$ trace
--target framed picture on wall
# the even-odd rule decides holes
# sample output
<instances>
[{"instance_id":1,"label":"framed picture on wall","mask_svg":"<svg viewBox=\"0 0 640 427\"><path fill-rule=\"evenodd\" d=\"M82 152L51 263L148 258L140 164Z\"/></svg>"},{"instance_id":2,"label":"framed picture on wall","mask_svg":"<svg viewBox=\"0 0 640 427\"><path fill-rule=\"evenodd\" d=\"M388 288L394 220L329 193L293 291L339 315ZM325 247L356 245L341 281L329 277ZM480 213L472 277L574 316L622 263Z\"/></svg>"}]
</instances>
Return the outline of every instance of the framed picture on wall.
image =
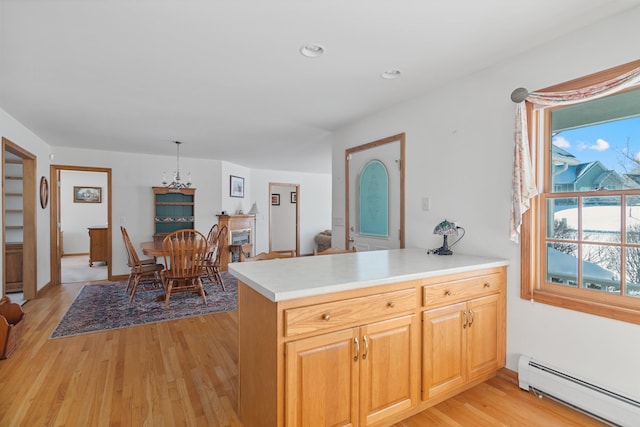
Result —
<instances>
[{"instance_id":1,"label":"framed picture on wall","mask_svg":"<svg viewBox=\"0 0 640 427\"><path fill-rule=\"evenodd\" d=\"M102 187L92 187L78 186L74 186L74 203L101 203L102 195Z\"/></svg>"},{"instance_id":2,"label":"framed picture on wall","mask_svg":"<svg viewBox=\"0 0 640 427\"><path fill-rule=\"evenodd\" d=\"M244 198L244 178L236 176L230 175L230 196L235 197Z\"/></svg>"},{"instance_id":3,"label":"framed picture on wall","mask_svg":"<svg viewBox=\"0 0 640 427\"><path fill-rule=\"evenodd\" d=\"M272 206L276 206L280 205L280 194L274 193L272 193L271 196L271 204Z\"/></svg>"},{"instance_id":4,"label":"framed picture on wall","mask_svg":"<svg viewBox=\"0 0 640 427\"><path fill-rule=\"evenodd\" d=\"M293 204L297 203L297 192L291 192L290 195L290 202Z\"/></svg>"}]
</instances>

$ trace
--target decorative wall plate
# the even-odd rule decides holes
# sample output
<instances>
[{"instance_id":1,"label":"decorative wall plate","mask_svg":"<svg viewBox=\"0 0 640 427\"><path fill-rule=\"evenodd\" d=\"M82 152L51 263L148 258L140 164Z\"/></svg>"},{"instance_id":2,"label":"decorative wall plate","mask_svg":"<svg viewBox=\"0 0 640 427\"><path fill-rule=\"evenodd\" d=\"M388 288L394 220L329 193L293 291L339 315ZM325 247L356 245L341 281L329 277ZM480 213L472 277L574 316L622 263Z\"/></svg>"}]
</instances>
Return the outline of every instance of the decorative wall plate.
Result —
<instances>
[{"instance_id":1,"label":"decorative wall plate","mask_svg":"<svg viewBox=\"0 0 640 427\"><path fill-rule=\"evenodd\" d=\"M40 204L43 209L45 209L48 203L49 195L49 189L48 182L45 176L42 176L40 182Z\"/></svg>"}]
</instances>

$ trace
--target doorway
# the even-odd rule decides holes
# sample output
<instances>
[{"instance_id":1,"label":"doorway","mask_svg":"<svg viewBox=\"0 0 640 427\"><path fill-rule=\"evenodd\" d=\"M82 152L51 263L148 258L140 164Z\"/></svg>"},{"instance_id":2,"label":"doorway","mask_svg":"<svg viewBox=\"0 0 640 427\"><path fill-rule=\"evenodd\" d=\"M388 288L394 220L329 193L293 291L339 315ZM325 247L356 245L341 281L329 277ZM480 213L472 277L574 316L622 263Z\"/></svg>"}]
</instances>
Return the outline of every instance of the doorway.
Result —
<instances>
[{"instance_id":1,"label":"doorway","mask_svg":"<svg viewBox=\"0 0 640 427\"><path fill-rule=\"evenodd\" d=\"M111 187L111 168L103 168L51 165L50 172L52 193L51 193L51 275L53 284L63 284L63 255L65 259L64 265L74 269L72 273L73 281L112 280L112 231L111 208L112 204ZM98 260L92 260L91 255L97 242L100 246L102 254ZM95 233L99 233L99 241L96 242ZM69 225L65 231L65 224ZM81 257L82 261L77 260Z\"/></svg>"},{"instance_id":2,"label":"doorway","mask_svg":"<svg viewBox=\"0 0 640 427\"><path fill-rule=\"evenodd\" d=\"M36 297L37 289L36 212L36 156L9 140L2 137L3 190L3 225L2 229L3 271L2 296L6 296L7 284L11 284L17 292L20 287L21 293L21 300L26 301Z\"/></svg>"},{"instance_id":3,"label":"doorway","mask_svg":"<svg viewBox=\"0 0 640 427\"><path fill-rule=\"evenodd\" d=\"M346 225L345 246L348 250L354 247L359 251L405 248L404 217L405 193L404 189L405 175L405 134L403 133L345 150L346 158L345 186Z\"/></svg>"},{"instance_id":4,"label":"doorway","mask_svg":"<svg viewBox=\"0 0 640 427\"><path fill-rule=\"evenodd\" d=\"M276 183L269 183L270 204L269 209L269 251L286 250L295 250L296 256L300 256L299 219L300 193L300 184Z\"/></svg>"}]
</instances>

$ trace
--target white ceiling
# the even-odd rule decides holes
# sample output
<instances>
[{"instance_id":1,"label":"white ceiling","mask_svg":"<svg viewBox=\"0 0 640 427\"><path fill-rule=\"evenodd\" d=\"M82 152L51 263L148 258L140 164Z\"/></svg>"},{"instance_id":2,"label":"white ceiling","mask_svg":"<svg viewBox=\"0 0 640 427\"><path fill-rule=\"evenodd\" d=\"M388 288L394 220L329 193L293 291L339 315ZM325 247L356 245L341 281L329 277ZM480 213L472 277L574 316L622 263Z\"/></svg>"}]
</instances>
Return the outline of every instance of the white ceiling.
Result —
<instances>
[{"instance_id":1,"label":"white ceiling","mask_svg":"<svg viewBox=\"0 0 640 427\"><path fill-rule=\"evenodd\" d=\"M345 124L414 97L446 82L489 66L559 36L636 6L638 0L319 0L268 1L264 0L127 0L0 0L0 106L51 145L170 155L175 155L173 140L183 141L181 156L224 160L254 168L330 173L331 154L327 135ZM319 58L305 58L298 49L309 42L324 45L327 54ZM401 69L401 79L385 80L379 76L384 70Z\"/></svg>"}]
</instances>

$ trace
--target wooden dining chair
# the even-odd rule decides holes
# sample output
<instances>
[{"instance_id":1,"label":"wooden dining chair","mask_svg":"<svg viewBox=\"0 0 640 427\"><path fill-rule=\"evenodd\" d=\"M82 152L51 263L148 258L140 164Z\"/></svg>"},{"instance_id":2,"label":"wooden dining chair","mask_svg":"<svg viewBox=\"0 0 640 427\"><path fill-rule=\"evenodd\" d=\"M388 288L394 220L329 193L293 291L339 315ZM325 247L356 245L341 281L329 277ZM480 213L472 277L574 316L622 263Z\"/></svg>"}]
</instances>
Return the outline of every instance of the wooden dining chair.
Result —
<instances>
[{"instance_id":1,"label":"wooden dining chair","mask_svg":"<svg viewBox=\"0 0 640 427\"><path fill-rule=\"evenodd\" d=\"M326 249L323 251L318 251L314 247L314 255L328 255L332 254L351 253L356 252L356 248L355 245L352 249L348 249L334 248L331 247Z\"/></svg>"},{"instance_id":2,"label":"wooden dining chair","mask_svg":"<svg viewBox=\"0 0 640 427\"><path fill-rule=\"evenodd\" d=\"M202 296L204 304L206 304L206 295L203 288L201 278L203 270L203 261L207 252L207 239L203 234L193 229L186 229L172 232L165 237L162 243L162 247L165 269L162 273L165 293L165 310L168 306L171 295L176 293L197 292Z\"/></svg>"},{"instance_id":3,"label":"wooden dining chair","mask_svg":"<svg viewBox=\"0 0 640 427\"><path fill-rule=\"evenodd\" d=\"M152 290L161 289L163 285L162 279L160 274L164 268L163 264L156 263L155 259L151 259L141 260L138 255L125 227L121 226L121 231L128 259L127 263L130 268L130 273L127 285L126 291L130 296L130 301L132 303L139 286L141 290Z\"/></svg>"},{"instance_id":4,"label":"wooden dining chair","mask_svg":"<svg viewBox=\"0 0 640 427\"><path fill-rule=\"evenodd\" d=\"M214 267L215 261L218 255L219 241L219 229L218 224L214 224L209 231L207 238L208 249L202 264L203 271L202 272L201 280L207 280L213 283L217 283L213 269ZM221 283L223 289L224 291L224 285Z\"/></svg>"},{"instance_id":5,"label":"wooden dining chair","mask_svg":"<svg viewBox=\"0 0 640 427\"><path fill-rule=\"evenodd\" d=\"M219 229L215 239L215 243L217 246L217 251L213 260L213 261L206 264L207 277L214 283L220 284L223 290L225 290L224 282L220 272L221 258L223 251L228 250L228 227L225 225Z\"/></svg>"}]
</instances>

